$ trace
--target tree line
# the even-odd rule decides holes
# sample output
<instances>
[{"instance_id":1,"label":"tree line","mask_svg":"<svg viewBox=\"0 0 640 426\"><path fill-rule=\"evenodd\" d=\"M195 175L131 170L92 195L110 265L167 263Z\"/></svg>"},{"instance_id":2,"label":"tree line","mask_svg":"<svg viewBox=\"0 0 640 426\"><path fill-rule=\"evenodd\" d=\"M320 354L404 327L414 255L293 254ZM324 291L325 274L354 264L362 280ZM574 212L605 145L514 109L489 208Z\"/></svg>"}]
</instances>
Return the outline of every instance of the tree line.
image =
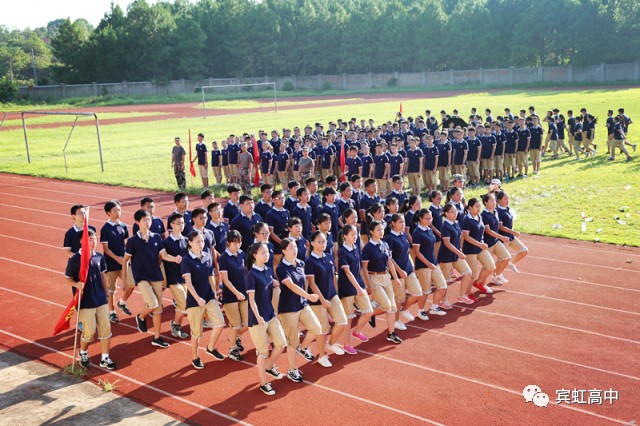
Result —
<instances>
[{"instance_id":1,"label":"tree line","mask_svg":"<svg viewBox=\"0 0 640 426\"><path fill-rule=\"evenodd\" d=\"M77 83L157 80L235 77L427 71L458 69L496 68L631 62L637 60L640 46L640 3L635 0L264 0L201 0L196 3L180 0L150 4L143 0L136 0L124 10L113 3L96 28L89 28L84 21L61 20L48 40L32 31L28 37L41 53L39 66L51 82ZM30 45L26 43L19 49L22 76L29 81ZM0 27L0 75L8 73L2 38L4 32Z\"/></svg>"}]
</instances>

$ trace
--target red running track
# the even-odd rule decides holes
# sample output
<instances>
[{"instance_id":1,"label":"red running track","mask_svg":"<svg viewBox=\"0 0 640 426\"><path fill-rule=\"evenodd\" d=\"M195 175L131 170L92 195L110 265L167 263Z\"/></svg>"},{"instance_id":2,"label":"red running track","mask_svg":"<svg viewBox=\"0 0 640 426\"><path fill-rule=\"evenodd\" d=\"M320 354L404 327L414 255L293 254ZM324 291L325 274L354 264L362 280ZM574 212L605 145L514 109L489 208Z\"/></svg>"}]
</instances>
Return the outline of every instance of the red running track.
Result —
<instances>
[{"instance_id":1,"label":"red running track","mask_svg":"<svg viewBox=\"0 0 640 426\"><path fill-rule=\"evenodd\" d=\"M136 331L134 319L121 314L121 324L114 325L111 355L120 367L115 373L92 367L87 380L119 380L119 393L190 424L280 424L319 423L350 424L531 424L628 424L639 417L640 364L637 355L640 348L640 249L524 235L532 254L520 264L521 274L508 273L509 283L495 290L495 295L481 295L478 304L453 310L445 317L413 321L401 335L406 341L396 347L384 340L384 320L374 329L364 328L371 341L358 345L359 355L330 356L334 365L330 370L297 358L306 382L297 385L285 379L274 383L277 394L269 398L258 391L254 352L249 338L245 334L245 362L216 361L202 353L206 368L198 372L191 367L189 343L171 339L168 324L173 313L168 292L164 299L163 334L173 345L167 350L153 350L149 338ZM2 346L60 368L70 363L73 343L72 331L51 337L53 325L69 300L70 292L62 277L66 260L61 248L64 231L71 225L69 206L80 202L91 206L91 223L99 229L106 218L101 207L107 199L118 198L123 202L124 222L129 224L142 196L155 198L157 215L165 217L173 210L171 194L127 188L0 174L0 298ZM617 390L619 399L601 404L555 404L558 389ZM545 409L523 401L522 388L535 383L551 398ZM136 292L129 301L134 314L142 307L142 299ZM97 343L89 347L94 366L99 360ZM226 354L226 331L216 347ZM281 371L286 370L285 355L278 362ZM457 295L457 283L450 290ZM190 208L201 203L195 199Z\"/></svg>"}]
</instances>

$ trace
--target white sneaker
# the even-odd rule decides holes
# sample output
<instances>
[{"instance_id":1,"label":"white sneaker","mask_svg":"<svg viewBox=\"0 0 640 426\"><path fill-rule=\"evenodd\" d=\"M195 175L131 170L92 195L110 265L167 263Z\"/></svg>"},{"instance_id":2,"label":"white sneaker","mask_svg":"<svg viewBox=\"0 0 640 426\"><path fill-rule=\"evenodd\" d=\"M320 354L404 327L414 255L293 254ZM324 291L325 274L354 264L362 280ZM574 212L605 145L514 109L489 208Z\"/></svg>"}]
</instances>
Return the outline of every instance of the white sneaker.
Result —
<instances>
[{"instance_id":1,"label":"white sneaker","mask_svg":"<svg viewBox=\"0 0 640 426\"><path fill-rule=\"evenodd\" d=\"M435 307L437 308L431 308L428 313L432 315L443 316L447 315L446 314L445 310L439 307Z\"/></svg>"},{"instance_id":2,"label":"white sneaker","mask_svg":"<svg viewBox=\"0 0 640 426\"><path fill-rule=\"evenodd\" d=\"M328 368L332 367L332 363L329 360L328 356L326 355L319 358L318 359L318 363L322 366Z\"/></svg>"},{"instance_id":3,"label":"white sneaker","mask_svg":"<svg viewBox=\"0 0 640 426\"><path fill-rule=\"evenodd\" d=\"M337 343L333 345L327 345L326 348L327 348L332 352L337 355L344 355L344 351Z\"/></svg>"},{"instance_id":4,"label":"white sneaker","mask_svg":"<svg viewBox=\"0 0 640 426\"><path fill-rule=\"evenodd\" d=\"M515 264L511 263L510 262L508 266L510 270L516 273L520 273L520 272Z\"/></svg>"},{"instance_id":5,"label":"white sneaker","mask_svg":"<svg viewBox=\"0 0 640 426\"><path fill-rule=\"evenodd\" d=\"M486 293L489 294L493 294L494 292L492 288L485 284L484 287L486 289Z\"/></svg>"},{"instance_id":6,"label":"white sneaker","mask_svg":"<svg viewBox=\"0 0 640 426\"><path fill-rule=\"evenodd\" d=\"M496 277L504 284L508 283L509 281L509 280L505 278L503 274L501 274Z\"/></svg>"},{"instance_id":7,"label":"white sneaker","mask_svg":"<svg viewBox=\"0 0 640 426\"><path fill-rule=\"evenodd\" d=\"M424 321L429 320L429 318L427 314L424 310L420 310L417 315L418 318Z\"/></svg>"},{"instance_id":8,"label":"white sneaker","mask_svg":"<svg viewBox=\"0 0 640 426\"><path fill-rule=\"evenodd\" d=\"M407 328L403 322L399 320L398 319L395 323L395 329L398 330L404 331L408 329Z\"/></svg>"},{"instance_id":9,"label":"white sneaker","mask_svg":"<svg viewBox=\"0 0 640 426\"><path fill-rule=\"evenodd\" d=\"M405 310L401 310L399 315L404 321L409 322L413 321L415 318L409 311Z\"/></svg>"},{"instance_id":10,"label":"white sneaker","mask_svg":"<svg viewBox=\"0 0 640 426\"><path fill-rule=\"evenodd\" d=\"M503 285L502 281L497 276L493 276L491 279L491 283L497 286L499 286Z\"/></svg>"}]
</instances>

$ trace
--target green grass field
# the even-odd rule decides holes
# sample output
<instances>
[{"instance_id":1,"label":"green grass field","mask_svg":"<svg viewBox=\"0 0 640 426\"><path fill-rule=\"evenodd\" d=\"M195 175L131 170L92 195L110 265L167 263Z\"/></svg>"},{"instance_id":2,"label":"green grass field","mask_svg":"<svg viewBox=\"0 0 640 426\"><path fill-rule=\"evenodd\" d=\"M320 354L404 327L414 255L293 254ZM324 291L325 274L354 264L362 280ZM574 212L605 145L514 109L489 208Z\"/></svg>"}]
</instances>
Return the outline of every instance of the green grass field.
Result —
<instances>
[{"instance_id":1,"label":"green grass field","mask_svg":"<svg viewBox=\"0 0 640 426\"><path fill-rule=\"evenodd\" d=\"M50 115L28 114L24 116L28 126L33 125L74 122L75 117L70 115ZM167 115L167 113L157 112L138 112L122 113L108 112L106 113L100 113L98 117L101 120L121 118L144 117ZM22 126L22 119L20 114L8 114L4 121L3 126ZM93 121L93 116L79 116L78 121ZM0 112L0 122L2 117Z\"/></svg>"},{"instance_id":2,"label":"green grass field","mask_svg":"<svg viewBox=\"0 0 640 426\"><path fill-rule=\"evenodd\" d=\"M583 91L515 90L440 98L402 101L405 116L423 115L425 108L434 111L458 109L465 117L472 106L481 110L489 106L498 116L506 106L514 111L534 105L540 114L556 106L563 111L585 107L602 121L595 136L601 152L595 159L576 161L566 158L555 160L544 157L540 176L516 181L506 185L518 214L517 229L536 234L640 246L640 158L626 164L621 156L613 163L607 161L603 151L606 134L603 126L607 110L623 106L633 118L640 109L640 89L604 90ZM186 145L188 128L194 134L205 132L207 141L223 139L227 134L279 129L354 117L367 119L372 118L378 123L393 119L399 107L398 101L356 104L338 107L328 107L318 103L311 109L231 115L207 118L173 119L149 122L101 126L105 167L105 173L100 171L95 128L83 127L75 129L67 154L70 173L65 173L62 149L70 128L29 130L32 164L27 163L22 130L0 131L0 171L6 172L170 191L177 189L169 161L174 136L181 136ZM580 215L583 210L592 221L588 222L586 232L582 233ZM196 193L199 189L199 177L195 177L190 188ZM639 129L632 127L630 140L635 143ZM478 195L479 191L468 191L466 198Z\"/></svg>"}]
</instances>

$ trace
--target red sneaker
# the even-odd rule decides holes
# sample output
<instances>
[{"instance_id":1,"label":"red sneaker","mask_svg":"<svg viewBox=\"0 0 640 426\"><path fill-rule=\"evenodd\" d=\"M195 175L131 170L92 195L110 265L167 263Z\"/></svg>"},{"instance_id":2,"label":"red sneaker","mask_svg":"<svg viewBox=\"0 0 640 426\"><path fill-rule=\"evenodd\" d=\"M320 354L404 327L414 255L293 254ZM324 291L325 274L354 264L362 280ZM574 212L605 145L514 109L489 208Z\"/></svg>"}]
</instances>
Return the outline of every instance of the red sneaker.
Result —
<instances>
[{"instance_id":1,"label":"red sneaker","mask_svg":"<svg viewBox=\"0 0 640 426\"><path fill-rule=\"evenodd\" d=\"M473 283L473 287L476 287L480 292L484 294L488 294L489 292L486 287L482 284L475 282Z\"/></svg>"},{"instance_id":2,"label":"red sneaker","mask_svg":"<svg viewBox=\"0 0 640 426\"><path fill-rule=\"evenodd\" d=\"M479 300L474 296L476 295L470 294L469 294L466 296L474 302L476 302Z\"/></svg>"}]
</instances>

